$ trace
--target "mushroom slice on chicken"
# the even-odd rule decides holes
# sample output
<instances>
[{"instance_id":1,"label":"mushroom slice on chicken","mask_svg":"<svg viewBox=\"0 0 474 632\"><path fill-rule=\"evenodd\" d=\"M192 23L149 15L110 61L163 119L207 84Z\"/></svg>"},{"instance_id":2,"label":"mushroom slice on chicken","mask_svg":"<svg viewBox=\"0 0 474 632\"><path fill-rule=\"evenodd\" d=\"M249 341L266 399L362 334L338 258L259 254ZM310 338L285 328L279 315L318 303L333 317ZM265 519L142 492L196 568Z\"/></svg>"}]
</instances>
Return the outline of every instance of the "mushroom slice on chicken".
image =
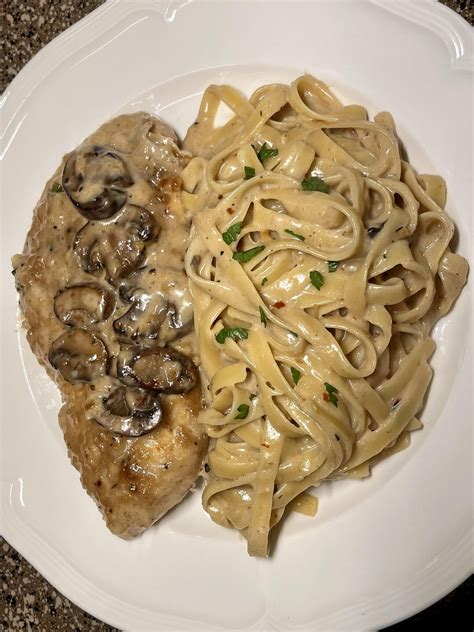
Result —
<instances>
[{"instance_id":1,"label":"mushroom slice on chicken","mask_svg":"<svg viewBox=\"0 0 474 632\"><path fill-rule=\"evenodd\" d=\"M140 387L165 393L181 394L189 392L197 384L197 369L193 362L187 357L169 346L144 349L131 349L122 351L117 361L117 375L122 382L127 385Z\"/></svg>"},{"instance_id":2,"label":"mushroom slice on chicken","mask_svg":"<svg viewBox=\"0 0 474 632\"><path fill-rule=\"evenodd\" d=\"M140 289L135 289L130 292L126 290L120 292L121 298L126 301L132 303L127 312L114 321L113 326L115 331L119 336L121 340L135 341L140 338L156 339L160 337L160 330L167 316L169 309L168 303L161 293L156 292L153 296Z\"/></svg>"},{"instance_id":3,"label":"mushroom slice on chicken","mask_svg":"<svg viewBox=\"0 0 474 632\"><path fill-rule=\"evenodd\" d=\"M113 311L115 302L112 293L99 285L94 283L88 284L84 284L71 285L59 291L56 295L54 301L54 308L55 314L60 321L69 326L85 329L96 323L107 320Z\"/></svg>"},{"instance_id":4,"label":"mushroom slice on chicken","mask_svg":"<svg viewBox=\"0 0 474 632\"><path fill-rule=\"evenodd\" d=\"M93 145L79 148L70 155L65 164L63 172L62 185L65 192L81 214L89 220L103 220L109 218L120 210L127 203L128 196L126 189L133 185L133 179L125 162L117 153L108 147Z\"/></svg>"},{"instance_id":5,"label":"mushroom slice on chicken","mask_svg":"<svg viewBox=\"0 0 474 632\"><path fill-rule=\"evenodd\" d=\"M115 284L119 279L127 276L139 266L145 255L147 244L157 237L159 228L151 213L145 209L135 206L127 205L113 222L107 223L89 222L77 233L74 244L74 250L81 266L87 273L94 274L105 268L107 279L111 284Z\"/></svg>"},{"instance_id":6,"label":"mushroom slice on chicken","mask_svg":"<svg viewBox=\"0 0 474 632\"><path fill-rule=\"evenodd\" d=\"M48 359L52 367L58 370L63 378L68 382L74 384L82 382L89 382L106 373L108 361L108 352L103 342L97 335L82 329L73 329L64 333L54 340L50 347Z\"/></svg>"},{"instance_id":7,"label":"mushroom slice on chicken","mask_svg":"<svg viewBox=\"0 0 474 632\"><path fill-rule=\"evenodd\" d=\"M185 335L191 330L193 322L193 305L186 275L177 269L161 267L157 272L151 267L152 275L146 269L137 281L133 273L120 288L120 296L125 301L131 303L130 309L114 321L113 325L115 330L122 340L133 342L144 338L152 339L161 344L167 344ZM138 287L132 285L136 280Z\"/></svg>"},{"instance_id":8,"label":"mushroom slice on chicken","mask_svg":"<svg viewBox=\"0 0 474 632\"><path fill-rule=\"evenodd\" d=\"M91 421L95 421L108 430L116 434L128 437L139 437L155 429L162 419L163 411L159 394L139 388L125 386L113 378L106 376L96 382L93 394L86 406L87 416Z\"/></svg>"}]
</instances>

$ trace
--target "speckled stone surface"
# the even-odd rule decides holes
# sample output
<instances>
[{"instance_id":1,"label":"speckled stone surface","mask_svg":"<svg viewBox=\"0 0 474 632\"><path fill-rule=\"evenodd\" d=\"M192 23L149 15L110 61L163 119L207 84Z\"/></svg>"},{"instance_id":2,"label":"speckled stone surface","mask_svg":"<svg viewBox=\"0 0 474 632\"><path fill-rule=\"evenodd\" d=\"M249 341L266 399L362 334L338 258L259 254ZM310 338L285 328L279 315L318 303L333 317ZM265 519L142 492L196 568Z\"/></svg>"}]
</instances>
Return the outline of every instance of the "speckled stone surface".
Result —
<instances>
[{"instance_id":1,"label":"speckled stone surface","mask_svg":"<svg viewBox=\"0 0 474 632\"><path fill-rule=\"evenodd\" d=\"M86 631L115 632L116 629L92 617L73 604L56 590L2 538L0 538L0 631L20 630L81 632ZM0 57L2 61L0 77L0 92L4 91L7 85L36 52L57 35L102 4L104 0L0 0ZM437 626L447 629L473 629L472 606L474 595L474 582L471 576L461 587L427 610L406 621L386 629L399 632ZM474 23L474 7L471 0L443 0L444 4L453 9L472 24Z\"/></svg>"},{"instance_id":2,"label":"speckled stone surface","mask_svg":"<svg viewBox=\"0 0 474 632\"><path fill-rule=\"evenodd\" d=\"M440 0L443 4L449 7L459 14L465 19L472 25L474 24L474 5L471 0Z\"/></svg>"},{"instance_id":3,"label":"speckled stone surface","mask_svg":"<svg viewBox=\"0 0 474 632\"><path fill-rule=\"evenodd\" d=\"M73 632L92 631L109 632L115 629L95 619L77 607L59 593L2 538L0 544L1 589L0 594L0 631L31 630L38 631L64 631Z\"/></svg>"},{"instance_id":4,"label":"speckled stone surface","mask_svg":"<svg viewBox=\"0 0 474 632\"><path fill-rule=\"evenodd\" d=\"M104 0L0 0L0 5L2 12L0 25L2 30L0 42L2 63L1 72L0 92L3 92L6 86L29 60L37 52L48 42L70 26L102 4Z\"/></svg>"}]
</instances>

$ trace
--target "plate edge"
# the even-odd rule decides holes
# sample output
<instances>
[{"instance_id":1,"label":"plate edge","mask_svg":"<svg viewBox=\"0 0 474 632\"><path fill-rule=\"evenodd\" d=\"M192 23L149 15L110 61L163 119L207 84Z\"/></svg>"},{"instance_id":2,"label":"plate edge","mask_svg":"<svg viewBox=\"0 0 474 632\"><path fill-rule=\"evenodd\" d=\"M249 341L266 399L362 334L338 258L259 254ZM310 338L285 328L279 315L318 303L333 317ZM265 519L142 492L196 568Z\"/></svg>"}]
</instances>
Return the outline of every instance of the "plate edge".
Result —
<instances>
[{"instance_id":1,"label":"plate edge","mask_svg":"<svg viewBox=\"0 0 474 632\"><path fill-rule=\"evenodd\" d=\"M95 10L95 11L49 43L40 53L48 49L47 53L49 56L51 48L58 46L58 44L63 44L62 37L68 34L68 38L64 40L64 44L69 43L67 48L71 47L75 37L72 35L77 35L86 27L94 30L93 35L92 33L89 41L93 41L96 36L100 33L99 24L106 15L109 16L109 11L115 11L119 7L123 7L124 3L119 0L107 0L106 4ZM27 81L32 78L27 75L35 72L35 66L29 67L29 65L35 61L36 57L35 56L25 67L6 88L4 96L10 96L6 93L12 90L17 91L22 86L22 82L26 87ZM440 13L439 8L446 18L446 22L451 23L447 15L459 24L459 20L464 21L453 12L442 5L436 3L438 8L436 12ZM463 55L459 56L455 55L454 59L451 58L453 65L470 71L471 66L465 67L466 63L462 63ZM145 6L148 8L150 7L150 2L134 2L133 12ZM443 41L447 44L451 55L453 49L456 53L455 45L451 39L449 41L442 37ZM388 3L381 0L372 0L373 3L386 9L388 9ZM421 16L419 12L420 7L413 5L413 10L409 12L413 15L417 14ZM6 536L6 538L9 542L15 541L15 538L13 532ZM27 93L23 100L27 99L36 86L36 82ZM128 14L130 11L117 13L117 17ZM21 552L22 546L17 546L16 541L13 545ZM439 35L443 34L442 32L438 31L431 29ZM430 0L430 10L433 10L432 4L434 3ZM411 20L416 22L420 26L427 26L419 23L417 20ZM29 71L23 76L22 74L25 69ZM403 15L398 11L393 11L399 15ZM43 574L48 577L49 573L42 573ZM67 55L69 51L67 51L65 45L65 51ZM5 532L5 530L2 525L2 531ZM76 600L72 599L70 600L74 602ZM21 101L20 106L22 105L23 101ZM426 10L424 6L422 10ZM30 558L26 554L25 557ZM214 628L218 630L222 628ZM5 513L2 520L5 518ZM443 20L437 24L439 25ZM54 68L50 71L53 72ZM85 610L89 611L86 607ZM452 45L455 48L451 48Z\"/></svg>"}]
</instances>

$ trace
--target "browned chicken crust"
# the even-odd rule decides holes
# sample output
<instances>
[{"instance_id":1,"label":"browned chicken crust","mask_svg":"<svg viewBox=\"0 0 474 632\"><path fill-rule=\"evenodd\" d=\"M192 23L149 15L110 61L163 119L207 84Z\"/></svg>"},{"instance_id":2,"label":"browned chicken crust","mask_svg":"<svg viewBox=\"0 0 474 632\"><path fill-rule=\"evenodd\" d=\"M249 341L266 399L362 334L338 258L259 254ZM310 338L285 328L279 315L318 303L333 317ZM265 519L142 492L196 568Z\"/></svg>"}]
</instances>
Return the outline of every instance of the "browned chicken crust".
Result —
<instances>
[{"instance_id":1,"label":"browned chicken crust","mask_svg":"<svg viewBox=\"0 0 474 632\"><path fill-rule=\"evenodd\" d=\"M192 328L192 303L183 269L189 222L181 206L179 174L189 158L178 149L173 131L156 118L142 113L117 117L103 125L72 154L66 156L53 178L49 181L36 208L22 255L13 257L15 278L30 347L60 388L64 403L59 418L72 463L79 470L84 488L94 498L112 532L123 537L137 536L179 502L194 484L207 449L207 439L196 422L202 403L197 373L190 359L196 361ZM82 169L84 158L96 161L92 187L103 186L100 192L92 190L93 205L84 198L86 180L74 183L75 169ZM161 381L149 372L165 367ZM116 393L127 395L111 406ZM145 409L136 412L131 401ZM79 343L91 349L78 348Z\"/></svg>"}]
</instances>

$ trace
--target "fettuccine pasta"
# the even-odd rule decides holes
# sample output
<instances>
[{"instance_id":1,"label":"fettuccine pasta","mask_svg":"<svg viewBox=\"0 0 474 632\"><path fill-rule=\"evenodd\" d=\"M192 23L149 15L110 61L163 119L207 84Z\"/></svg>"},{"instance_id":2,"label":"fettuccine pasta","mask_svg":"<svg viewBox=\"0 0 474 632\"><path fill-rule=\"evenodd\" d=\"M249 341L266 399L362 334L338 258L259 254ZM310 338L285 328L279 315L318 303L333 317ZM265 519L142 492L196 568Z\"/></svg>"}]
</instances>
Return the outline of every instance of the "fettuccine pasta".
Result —
<instances>
[{"instance_id":1,"label":"fettuccine pasta","mask_svg":"<svg viewBox=\"0 0 474 632\"><path fill-rule=\"evenodd\" d=\"M467 262L449 249L454 224L444 211L447 190L440 176L418 175L407 161L402 160L393 119L386 111L369 120L365 109L357 105L344 106L323 82L305 74L290 85L263 85L248 100L230 86L210 86L204 94L197 120L188 132L184 146L195 155L183 173L183 202L194 218L191 239L186 258L186 270L191 282L203 387L207 406L199 418L211 439L203 501L204 508L217 524L237 529L247 538L250 555L267 556L269 533L291 502L322 481L367 476L373 464L409 444L409 432L422 426L417 417L433 373L428 362L435 345L429 333L434 323L449 310L466 280ZM223 104L233 112L224 125L216 125L216 115Z\"/></svg>"}]
</instances>

